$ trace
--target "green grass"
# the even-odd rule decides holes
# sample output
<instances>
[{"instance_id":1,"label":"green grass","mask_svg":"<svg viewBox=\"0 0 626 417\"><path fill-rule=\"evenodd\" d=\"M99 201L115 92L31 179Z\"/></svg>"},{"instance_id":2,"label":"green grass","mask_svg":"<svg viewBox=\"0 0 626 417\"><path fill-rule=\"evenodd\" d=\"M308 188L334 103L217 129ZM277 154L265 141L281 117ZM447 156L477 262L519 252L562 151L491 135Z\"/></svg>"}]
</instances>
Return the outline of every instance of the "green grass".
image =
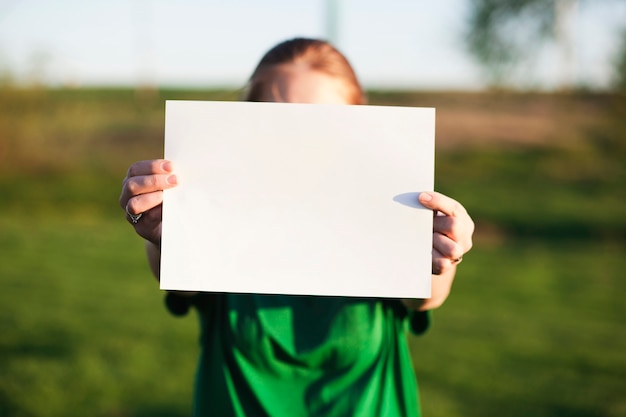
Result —
<instances>
[{"instance_id":1,"label":"green grass","mask_svg":"<svg viewBox=\"0 0 626 417\"><path fill-rule=\"evenodd\" d=\"M52 212L45 215L15 215L1 220L0 259L2 278L0 321L3 330L0 338L0 416L52 416L81 415L104 416L133 415L188 415L191 383L197 347L196 324L193 320L178 320L168 315L163 308L162 295L140 256L142 245L121 219L93 217L89 212Z\"/></svg>"},{"instance_id":2,"label":"green grass","mask_svg":"<svg viewBox=\"0 0 626 417\"><path fill-rule=\"evenodd\" d=\"M613 243L586 244L561 242L557 244L534 241L518 241L491 248L480 247L469 254L457 278L453 294L445 307L435 313L431 333L412 342L416 371L421 384L425 413L429 417L454 415L507 416L626 416L625 380L626 370L626 323L621 296L626 290L622 272L626 266L624 245Z\"/></svg>"},{"instance_id":3,"label":"green grass","mask_svg":"<svg viewBox=\"0 0 626 417\"><path fill-rule=\"evenodd\" d=\"M176 366L157 352L177 348L186 341L193 345L193 337L186 337L183 328L192 331L189 327L174 325L165 314L159 314L159 293L140 260L134 254L141 250L139 242L128 239L128 232L111 219L92 217L86 212L69 211L30 215L13 215L2 219L1 259L3 291L0 318L4 328L0 341L1 356L0 401L3 415L67 415L68 410L84 410L83 415L115 415L133 404L149 403L158 373L167 367L175 377L192 361L184 357L178 358Z\"/></svg>"},{"instance_id":4,"label":"green grass","mask_svg":"<svg viewBox=\"0 0 626 417\"><path fill-rule=\"evenodd\" d=\"M73 415L113 417L182 416L190 414L192 382L199 347L196 317L174 318L164 310L162 294L147 268L140 239L133 233L117 203L121 182L129 162L161 155L163 114L162 101L150 97L137 100L129 90L63 91L14 91L0 97L0 327L0 417L51 417ZM480 143L440 150L437 155L436 188L464 202L477 224L475 248L465 257L448 303L434 314L434 325L424 337L410 339L426 417L471 416L585 416L626 417L626 311L623 300L626 289L626 235L625 152L623 106L607 106L614 98L593 97L594 106L619 109L615 113L607 111L574 143L566 140L547 146ZM373 101L409 104L419 101L469 108L477 101L470 95L430 95L372 94ZM165 91L159 98L236 99L234 92ZM480 95L480 104L491 111L488 96ZM507 106L514 112L517 97L508 97ZM522 104L536 99L522 96Z\"/></svg>"},{"instance_id":5,"label":"green grass","mask_svg":"<svg viewBox=\"0 0 626 417\"><path fill-rule=\"evenodd\" d=\"M197 347L197 325L193 317L173 318L163 309L162 296L141 258L142 245L122 219L121 211L93 218L88 210L29 215L14 214L1 221L0 259L2 282L0 321L0 414L7 416L65 416L70 414L101 416L188 416ZM426 336L411 340L426 416L482 415L533 416L624 416L626 411L623 394L626 387L626 327L622 297L626 290L622 271L626 268L625 247L615 242L545 242L524 240L477 246L465 259L449 302L434 315L434 325Z\"/></svg>"},{"instance_id":6,"label":"green grass","mask_svg":"<svg viewBox=\"0 0 626 417\"><path fill-rule=\"evenodd\" d=\"M547 238L607 238L626 239L626 218L623 214L626 207L626 169L624 165L626 151L621 151L609 156L601 157L586 149L582 150L529 149L509 150L492 148L466 150L462 152L446 152L437 159L437 189L454 196L465 205L470 213L476 218L478 225L485 224L496 225L511 235Z\"/></svg>"}]
</instances>

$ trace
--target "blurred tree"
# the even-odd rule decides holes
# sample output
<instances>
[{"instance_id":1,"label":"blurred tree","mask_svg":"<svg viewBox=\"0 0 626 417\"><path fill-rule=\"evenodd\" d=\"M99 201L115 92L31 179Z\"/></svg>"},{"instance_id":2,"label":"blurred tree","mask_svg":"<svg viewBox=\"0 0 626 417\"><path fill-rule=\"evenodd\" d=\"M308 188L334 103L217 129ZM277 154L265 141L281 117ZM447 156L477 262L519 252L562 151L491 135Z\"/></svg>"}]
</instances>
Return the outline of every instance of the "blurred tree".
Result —
<instances>
[{"instance_id":1,"label":"blurred tree","mask_svg":"<svg viewBox=\"0 0 626 417\"><path fill-rule=\"evenodd\" d=\"M506 83L516 65L546 39L555 38L561 52L561 85L566 88L571 87L574 80L575 51L573 41L573 17L577 8L578 0L470 0L471 4L467 45L470 52L486 70L490 82L500 86Z\"/></svg>"}]
</instances>

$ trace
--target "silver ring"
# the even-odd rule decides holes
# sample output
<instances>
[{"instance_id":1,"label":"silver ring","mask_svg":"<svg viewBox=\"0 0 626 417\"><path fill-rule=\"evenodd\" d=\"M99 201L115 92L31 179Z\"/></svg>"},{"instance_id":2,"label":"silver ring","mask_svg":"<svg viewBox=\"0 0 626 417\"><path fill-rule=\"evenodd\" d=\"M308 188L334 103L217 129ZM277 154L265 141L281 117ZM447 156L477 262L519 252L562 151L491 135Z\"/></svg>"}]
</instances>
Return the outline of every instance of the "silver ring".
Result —
<instances>
[{"instance_id":1,"label":"silver ring","mask_svg":"<svg viewBox=\"0 0 626 417\"><path fill-rule=\"evenodd\" d=\"M462 255L461 257L451 260L452 265L455 265L461 262L462 262L463 258Z\"/></svg>"},{"instance_id":2,"label":"silver ring","mask_svg":"<svg viewBox=\"0 0 626 417\"><path fill-rule=\"evenodd\" d=\"M128 204L127 202L126 209L126 213L128 216L132 224L137 224L141 217L142 217L143 213L135 214L130 213L128 208Z\"/></svg>"}]
</instances>

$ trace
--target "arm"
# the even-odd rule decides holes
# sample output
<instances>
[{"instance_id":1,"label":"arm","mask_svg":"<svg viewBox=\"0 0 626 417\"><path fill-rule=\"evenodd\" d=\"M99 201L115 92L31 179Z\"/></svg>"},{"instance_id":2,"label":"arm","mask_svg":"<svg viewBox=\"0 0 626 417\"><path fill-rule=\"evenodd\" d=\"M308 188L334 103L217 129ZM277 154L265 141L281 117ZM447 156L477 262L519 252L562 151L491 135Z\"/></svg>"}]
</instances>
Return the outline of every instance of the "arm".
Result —
<instances>
[{"instance_id":1,"label":"arm","mask_svg":"<svg viewBox=\"0 0 626 417\"><path fill-rule=\"evenodd\" d=\"M147 160L134 163L129 169L126 177L123 182L122 192L119 201L121 207L127 211L127 219L137 233L146 240L146 253L151 270L158 281L159 275L161 230L163 190L177 186L177 178L174 174L171 162L164 160ZM134 221L129 214L142 216Z\"/></svg>"},{"instance_id":2,"label":"arm","mask_svg":"<svg viewBox=\"0 0 626 417\"><path fill-rule=\"evenodd\" d=\"M444 273L437 275L433 274L432 281L432 287L431 298L425 299L403 299L402 302L407 308L412 310L423 311L435 309L441 306L447 298L450 292L456 271L456 266L447 269Z\"/></svg>"},{"instance_id":3,"label":"arm","mask_svg":"<svg viewBox=\"0 0 626 417\"><path fill-rule=\"evenodd\" d=\"M150 268L153 274L158 282L160 279L160 263L161 255L160 246L155 244L150 241L146 240L145 242L146 252L147 257ZM197 294L197 292L191 291L169 291L170 293L174 293L179 296L186 297L191 297ZM176 314L182 314L179 312L177 313L171 309L170 310ZM187 311L185 308L185 312Z\"/></svg>"},{"instance_id":4,"label":"arm","mask_svg":"<svg viewBox=\"0 0 626 417\"><path fill-rule=\"evenodd\" d=\"M147 240L145 242L146 254L148 262L150 269L158 282L160 279L160 261L161 255L160 248L155 244Z\"/></svg>"},{"instance_id":5,"label":"arm","mask_svg":"<svg viewBox=\"0 0 626 417\"><path fill-rule=\"evenodd\" d=\"M146 256L151 270L157 281L160 276L162 210L163 190L175 187L177 183L177 177L173 172L172 163L167 160L149 160L137 162L130 167L126 177L123 182L122 192L119 201L122 208L126 210L128 220L138 234L145 239ZM195 295L195 292L177 292L177 295L187 297ZM130 215L135 215L135 221Z\"/></svg>"},{"instance_id":6,"label":"arm","mask_svg":"<svg viewBox=\"0 0 626 417\"><path fill-rule=\"evenodd\" d=\"M419 202L425 207L433 210L435 214L433 225L432 296L428 299L402 299L403 303L407 308L420 311L430 310L441 306L449 295L456 272L457 266L464 254L472 248L472 237L474 230L474 223L463 206L455 200L436 192L419 194Z\"/></svg>"}]
</instances>

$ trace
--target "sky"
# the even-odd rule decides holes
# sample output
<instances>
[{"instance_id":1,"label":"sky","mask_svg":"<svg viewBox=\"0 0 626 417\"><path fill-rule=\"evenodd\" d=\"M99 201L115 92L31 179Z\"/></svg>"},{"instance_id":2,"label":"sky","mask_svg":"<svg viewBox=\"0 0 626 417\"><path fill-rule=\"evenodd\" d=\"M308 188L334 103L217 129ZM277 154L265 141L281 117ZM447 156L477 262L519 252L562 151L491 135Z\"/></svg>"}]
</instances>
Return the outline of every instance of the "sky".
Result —
<instances>
[{"instance_id":1,"label":"sky","mask_svg":"<svg viewBox=\"0 0 626 417\"><path fill-rule=\"evenodd\" d=\"M134 85L148 83L161 86L210 87L220 86L237 87L243 85L263 53L280 41L297 36L325 38L329 35L327 13L329 0L106 0L0 0L0 72L9 73L19 82L38 80L50 85ZM365 87L439 89L482 89L485 84L484 73L464 48L463 40L470 0L385 0L336 0L338 13L335 43L353 64ZM580 83L599 88L607 87L612 75L611 67L618 45L620 28L626 27L626 0L591 0L582 2L574 21L576 53L575 79ZM547 45L525 69L523 87L550 89L558 86L560 70L557 50Z\"/></svg>"}]
</instances>

